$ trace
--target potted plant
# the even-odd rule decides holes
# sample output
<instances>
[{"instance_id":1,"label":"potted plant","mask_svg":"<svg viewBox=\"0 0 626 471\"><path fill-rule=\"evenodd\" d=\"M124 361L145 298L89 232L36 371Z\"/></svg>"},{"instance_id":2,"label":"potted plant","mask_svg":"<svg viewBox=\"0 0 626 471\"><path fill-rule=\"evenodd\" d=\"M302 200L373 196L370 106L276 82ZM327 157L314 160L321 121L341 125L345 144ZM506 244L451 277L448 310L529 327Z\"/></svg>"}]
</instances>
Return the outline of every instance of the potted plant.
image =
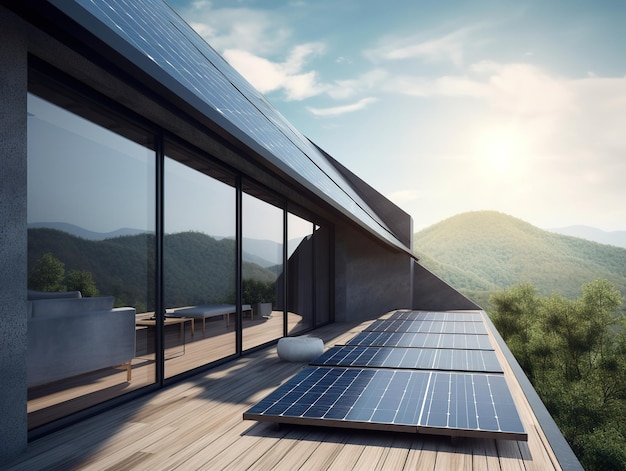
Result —
<instances>
[{"instance_id":1,"label":"potted plant","mask_svg":"<svg viewBox=\"0 0 626 471\"><path fill-rule=\"evenodd\" d=\"M252 279L245 279L243 282L243 298L244 304L250 304L253 309L254 315L258 317L270 317L273 309L274 289L274 283L270 283Z\"/></svg>"}]
</instances>

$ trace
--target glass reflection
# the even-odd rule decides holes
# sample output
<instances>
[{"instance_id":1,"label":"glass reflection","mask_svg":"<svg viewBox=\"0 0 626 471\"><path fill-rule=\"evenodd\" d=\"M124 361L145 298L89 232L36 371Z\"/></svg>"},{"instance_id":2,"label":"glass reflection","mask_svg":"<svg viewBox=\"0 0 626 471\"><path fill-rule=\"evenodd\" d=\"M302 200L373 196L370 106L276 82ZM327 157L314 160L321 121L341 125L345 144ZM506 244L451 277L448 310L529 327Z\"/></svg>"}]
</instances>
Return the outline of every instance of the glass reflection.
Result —
<instances>
[{"instance_id":1,"label":"glass reflection","mask_svg":"<svg viewBox=\"0 0 626 471\"><path fill-rule=\"evenodd\" d=\"M247 193L242 194L242 300L243 320L242 345L244 350L258 346L283 336L283 311L282 290L277 281L282 278L283 268L283 210ZM255 191L256 196L263 197L263 192Z\"/></svg>"},{"instance_id":2,"label":"glass reflection","mask_svg":"<svg viewBox=\"0 0 626 471\"><path fill-rule=\"evenodd\" d=\"M154 310L155 212L155 159L152 136L120 119L113 123L119 132L134 138L128 139L34 95L28 94L28 342L27 365L29 428L33 428L155 381L154 354L143 350L143 327L136 325L136 315ZM83 108L77 103L77 113Z\"/></svg>"},{"instance_id":3,"label":"glass reflection","mask_svg":"<svg viewBox=\"0 0 626 471\"><path fill-rule=\"evenodd\" d=\"M210 168L201 172L168 157L165 161L164 268L164 302L166 310L164 332L165 362L165 376L169 377L236 353L236 310L235 306L236 248L235 238L236 226L236 195L233 181L226 183L206 174L211 172ZM181 159L189 159L189 153L169 147L167 153Z\"/></svg>"}]
</instances>

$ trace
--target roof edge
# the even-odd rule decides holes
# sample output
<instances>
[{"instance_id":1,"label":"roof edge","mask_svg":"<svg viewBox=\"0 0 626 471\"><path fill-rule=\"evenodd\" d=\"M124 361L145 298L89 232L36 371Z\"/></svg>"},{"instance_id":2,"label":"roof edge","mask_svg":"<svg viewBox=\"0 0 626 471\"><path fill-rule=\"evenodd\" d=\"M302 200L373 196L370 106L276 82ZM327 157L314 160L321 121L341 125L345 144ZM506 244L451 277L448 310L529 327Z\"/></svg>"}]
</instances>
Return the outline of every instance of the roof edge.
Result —
<instances>
[{"instance_id":1,"label":"roof edge","mask_svg":"<svg viewBox=\"0 0 626 471\"><path fill-rule=\"evenodd\" d=\"M489 316L485 313L484 317L492 332L493 336L504 355L512 370L545 435L562 469L570 471L584 471L584 469L549 412L519 364L492 322Z\"/></svg>"},{"instance_id":2,"label":"roof edge","mask_svg":"<svg viewBox=\"0 0 626 471\"><path fill-rule=\"evenodd\" d=\"M412 250L413 244L413 220L411 216L379 192L372 187L312 141L309 140L322 154L341 174L346 179L361 198L370 206L389 228L395 237L408 248Z\"/></svg>"}]
</instances>

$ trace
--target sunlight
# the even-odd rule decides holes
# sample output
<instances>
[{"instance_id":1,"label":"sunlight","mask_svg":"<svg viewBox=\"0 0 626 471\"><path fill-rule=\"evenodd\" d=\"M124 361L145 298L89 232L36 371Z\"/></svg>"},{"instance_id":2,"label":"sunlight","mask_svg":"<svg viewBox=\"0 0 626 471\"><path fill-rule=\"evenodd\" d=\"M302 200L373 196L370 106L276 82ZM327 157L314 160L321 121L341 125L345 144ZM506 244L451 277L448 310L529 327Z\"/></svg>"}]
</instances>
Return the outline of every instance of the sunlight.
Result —
<instances>
[{"instance_id":1,"label":"sunlight","mask_svg":"<svg viewBox=\"0 0 626 471\"><path fill-rule=\"evenodd\" d=\"M499 173L510 170L516 156L517 148L517 142L510 136L504 135L500 135L487 144L486 149L486 154L490 167L495 171Z\"/></svg>"},{"instance_id":2,"label":"sunlight","mask_svg":"<svg viewBox=\"0 0 626 471\"><path fill-rule=\"evenodd\" d=\"M495 176L500 176L517 173L521 170L528 153L528 144L524 135L514 128L502 128L498 129L492 129L480 136L476 150L478 160L485 173Z\"/></svg>"}]
</instances>

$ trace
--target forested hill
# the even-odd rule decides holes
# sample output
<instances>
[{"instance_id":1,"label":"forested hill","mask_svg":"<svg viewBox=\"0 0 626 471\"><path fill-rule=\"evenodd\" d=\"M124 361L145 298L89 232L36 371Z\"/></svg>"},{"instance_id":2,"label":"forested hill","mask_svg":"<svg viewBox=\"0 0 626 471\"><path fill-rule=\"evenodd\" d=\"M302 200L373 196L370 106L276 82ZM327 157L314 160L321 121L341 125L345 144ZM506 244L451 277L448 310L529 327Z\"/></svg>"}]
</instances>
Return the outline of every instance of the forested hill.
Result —
<instances>
[{"instance_id":1,"label":"forested hill","mask_svg":"<svg viewBox=\"0 0 626 471\"><path fill-rule=\"evenodd\" d=\"M44 228L31 228L28 232L28 269L30 273L37 262L47 253L62 262L66 271L75 270L91 273L96 287L101 294L114 295L118 306L129 305L142 309L154 309L151 304L146 305L146 286L152 286L155 243L154 236L146 233L120 236L101 240L88 240L56 229ZM201 302L226 302L226 292L231 302L234 298L235 260L235 241L231 239L217 239L198 232L183 232L164 236L164 280L166 287L166 305L180 305ZM270 283L276 280L276 270L271 267L264 267L253 261L244 253L243 271L244 277ZM207 285L215 298L207 298Z\"/></svg>"},{"instance_id":2,"label":"forested hill","mask_svg":"<svg viewBox=\"0 0 626 471\"><path fill-rule=\"evenodd\" d=\"M480 304L485 292L490 292L524 282L530 282L543 296L557 292L569 298L579 297L581 285L597 278L610 280L626 297L626 249L602 244L545 231L514 217L493 211L467 212L453 217L418 232L414 238L414 250L421 263L454 287L467 294Z\"/></svg>"}]
</instances>

